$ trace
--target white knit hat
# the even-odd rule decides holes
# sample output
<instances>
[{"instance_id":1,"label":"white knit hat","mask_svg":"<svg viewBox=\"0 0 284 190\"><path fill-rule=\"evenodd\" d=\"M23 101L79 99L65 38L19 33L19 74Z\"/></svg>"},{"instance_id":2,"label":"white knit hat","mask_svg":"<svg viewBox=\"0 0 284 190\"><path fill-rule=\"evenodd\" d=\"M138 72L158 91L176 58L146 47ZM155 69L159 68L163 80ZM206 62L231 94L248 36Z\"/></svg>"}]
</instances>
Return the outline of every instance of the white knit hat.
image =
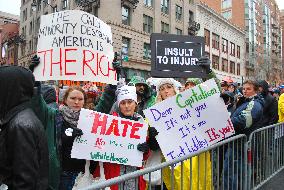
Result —
<instances>
[{"instance_id":1,"label":"white knit hat","mask_svg":"<svg viewBox=\"0 0 284 190\"><path fill-rule=\"evenodd\" d=\"M119 91L119 93L117 97L118 106L119 104L120 106L120 102L123 100L130 99L136 102L137 104L137 99L136 88L135 86L131 86L125 85L121 87Z\"/></svg>"},{"instance_id":2,"label":"white knit hat","mask_svg":"<svg viewBox=\"0 0 284 190\"><path fill-rule=\"evenodd\" d=\"M176 88L176 84L174 80L175 79L169 78L163 78L159 80L156 87L156 91L158 92L159 91L161 86L165 84L169 84L173 86L175 88Z\"/></svg>"}]
</instances>

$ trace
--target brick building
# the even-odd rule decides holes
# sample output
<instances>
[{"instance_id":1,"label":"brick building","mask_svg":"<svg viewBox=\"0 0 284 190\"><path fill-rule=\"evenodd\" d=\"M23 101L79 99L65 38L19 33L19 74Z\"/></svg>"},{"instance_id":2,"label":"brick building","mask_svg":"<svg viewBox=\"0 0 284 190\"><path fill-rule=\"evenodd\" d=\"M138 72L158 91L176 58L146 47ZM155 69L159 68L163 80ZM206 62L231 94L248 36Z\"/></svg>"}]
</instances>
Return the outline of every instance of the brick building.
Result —
<instances>
[{"instance_id":1,"label":"brick building","mask_svg":"<svg viewBox=\"0 0 284 190\"><path fill-rule=\"evenodd\" d=\"M17 65L17 61L19 36L19 16L3 12L0 11L0 50L1 48L0 55L0 65L5 64L13 64Z\"/></svg>"}]
</instances>

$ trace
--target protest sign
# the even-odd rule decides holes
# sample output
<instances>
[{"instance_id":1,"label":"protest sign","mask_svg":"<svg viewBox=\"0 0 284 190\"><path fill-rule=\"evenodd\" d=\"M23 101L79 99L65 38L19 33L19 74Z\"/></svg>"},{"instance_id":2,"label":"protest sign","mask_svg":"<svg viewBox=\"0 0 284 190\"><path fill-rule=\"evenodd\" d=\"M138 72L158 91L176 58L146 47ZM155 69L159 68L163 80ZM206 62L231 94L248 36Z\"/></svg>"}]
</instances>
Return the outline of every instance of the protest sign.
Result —
<instances>
[{"instance_id":1,"label":"protest sign","mask_svg":"<svg viewBox=\"0 0 284 190\"><path fill-rule=\"evenodd\" d=\"M204 41L204 37L196 36L187 36L168 34L162 34L152 33L151 36L151 59L152 63L151 68L151 76L158 77L182 77L186 78L191 77L207 78L208 76L197 63L198 59L204 54L205 49Z\"/></svg>"},{"instance_id":2,"label":"protest sign","mask_svg":"<svg viewBox=\"0 0 284 190\"><path fill-rule=\"evenodd\" d=\"M191 89L185 91L173 97L167 99L145 110L144 113L151 126L155 127L159 133L156 138L167 161L186 155L192 154L199 150L211 145L234 134L234 130L227 110L223 101L220 97L220 92L213 78Z\"/></svg>"},{"instance_id":3,"label":"protest sign","mask_svg":"<svg viewBox=\"0 0 284 190\"><path fill-rule=\"evenodd\" d=\"M75 139L72 150L71 157L74 158L92 160L104 162L108 162L126 165L141 167L142 165L143 153L137 150L137 145L146 141L147 132L148 126L143 123L122 118L89 110L83 108L80 113L78 124L78 128L82 129L83 135Z\"/></svg>"},{"instance_id":4,"label":"protest sign","mask_svg":"<svg viewBox=\"0 0 284 190\"><path fill-rule=\"evenodd\" d=\"M36 80L40 81L51 80L63 80L84 81L103 82L111 84L116 84L116 73L112 66L112 61L114 57L112 42L112 35L110 26L109 26L93 15L79 10L68 10L41 16L41 22L38 34L37 54L40 58L40 64L35 69L34 73Z\"/></svg>"}]
</instances>

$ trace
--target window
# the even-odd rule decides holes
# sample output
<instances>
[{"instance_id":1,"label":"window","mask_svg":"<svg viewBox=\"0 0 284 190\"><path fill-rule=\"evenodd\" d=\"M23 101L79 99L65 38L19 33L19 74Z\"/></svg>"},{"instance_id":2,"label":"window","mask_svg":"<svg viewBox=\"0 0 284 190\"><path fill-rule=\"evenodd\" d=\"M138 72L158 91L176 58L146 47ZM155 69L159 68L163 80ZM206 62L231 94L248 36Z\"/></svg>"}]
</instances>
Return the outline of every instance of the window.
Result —
<instances>
[{"instance_id":1,"label":"window","mask_svg":"<svg viewBox=\"0 0 284 190\"><path fill-rule=\"evenodd\" d=\"M176 19L178 20L182 20L182 7L181 7L177 5L176 6Z\"/></svg>"},{"instance_id":2,"label":"window","mask_svg":"<svg viewBox=\"0 0 284 190\"><path fill-rule=\"evenodd\" d=\"M232 7L232 0L222 0L222 9L226 9Z\"/></svg>"},{"instance_id":3,"label":"window","mask_svg":"<svg viewBox=\"0 0 284 190\"><path fill-rule=\"evenodd\" d=\"M130 25L130 8L126 6L123 6L122 9L122 23L126 25Z\"/></svg>"},{"instance_id":4,"label":"window","mask_svg":"<svg viewBox=\"0 0 284 190\"><path fill-rule=\"evenodd\" d=\"M27 19L27 9L23 10L23 21L26 21Z\"/></svg>"},{"instance_id":5,"label":"window","mask_svg":"<svg viewBox=\"0 0 284 190\"><path fill-rule=\"evenodd\" d=\"M230 73L236 74L235 73L235 62L231 61L230 62Z\"/></svg>"},{"instance_id":6,"label":"window","mask_svg":"<svg viewBox=\"0 0 284 190\"><path fill-rule=\"evenodd\" d=\"M223 58L222 59L222 71L227 72L228 72L228 60L227 60Z\"/></svg>"},{"instance_id":7,"label":"window","mask_svg":"<svg viewBox=\"0 0 284 190\"><path fill-rule=\"evenodd\" d=\"M169 12L169 0L161 0L161 12L165 13L166 14L170 13Z\"/></svg>"},{"instance_id":8,"label":"window","mask_svg":"<svg viewBox=\"0 0 284 190\"><path fill-rule=\"evenodd\" d=\"M29 52L33 51L32 50L32 41L29 41Z\"/></svg>"},{"instance_id":9,"label":"window","mask_svg":"<svg viewBox=\"0 0 284 190\"><path fill-rule=\"evenodd\" d=\"M193 21L194 20L194 16L193 12L189 10L189 22Z\"/></svg>"},{"instance_id":10,"label":"window","mask_svg":"<svg viewBox=\"0 0 284 190\"><path fill-rule=\"evenodd\" d=\"M219 57L218 56L212 55L212 65L214 69L219 70Z\"/></svg>"},{"instance_id":11,"label":"window","mask_svg":"<svg viewBox=\"0 0 284 190\"><path fill-rule=\"evenodd\" d=\"M148 33L152 33L153 31L153 18L149 16L145 15L143 15L143 31Z\"/></svg>"},{"instance_id":12,"label":"window","mask_svg":"<svg viewBox=\"0 0 284 190\"><path fill-rule=\"evenodd\" d=\"M206 29L204 29L205 45L210 46L210 31Z\"/></svg>"},{"instance_id":13,"label":"window","mask_svg":"<svg viewBox=\"0 0 284 190\"><path fill-rule=\"evenodd\" d=\"M4 23L4 24L8 24L10 22L5 20Z\"/></svg>"},{"instance_id":14,"label":"window","mask_svg":"<svg viewBox=\"0 0 284 190\"><path fill-rule=\"evenodd\" d=\"M128 38L122 37L122 55L129 55L129 53L130 39Z\"/></svg>"},{"instance_id":15,"label":"window","mask_svg":"<svg viewBox=\"0 0 284 190\"><path fill-rule=\"evenodd\" d=\"M33 25L32 20L29 25L29 34L31 35L33 30L31 29L33 29Z\"/></svg>"},{"instance_id":16,"label":"window","mask_svg":"<svg viewBox=\"0 0 284 190\"><path fill-rule=\"evenodd\" d=\"M144 5L148 6L152 6L153 4L153 0L144 0Z\"/></svg>"},{"instance_id":17,"label":"window","mask_svg":"<svg viewBox=\"0 0 284 190\"><path fill-rule=\"evenodd\" d=\"M222 12L222 16L227 19L231 19L232 17L232 10L227 10L229 11Z\"/></svg>"},{"instance_id":18,"label":"window","mask_svg":"<svg viewBox=\"0 0 284 190\"><path fill-rule=\"evenodd\" d=\"M237 66L237 75L240 75L240 63L238 63Z\"/></svg>"},{"instance_id":19,"label":"window","mask_svg":"<svg viewBox=\"0 0 284 190\"><path fill-rule=\"evenodd\" d=\"M177 28L176 29L176 34L178 35L182 35L182 30L181 30Z\"/></svg>"},{"instance_id":20,"label":"window","mask_svg":"<svg viewBox=\"0 0 284 190\"><path fill-rule=\"evenodd\" d=\"M53 8L53 13L57 12L58 10L57 11L57 6L56 6L54 7Z\"/></svg>"},{"instance_id":21,"label":"window","mask_svg":"<svg viewBox=\"0 0 284 190\"><path fill-rule=\"evenodd\" d=\"M68 5L68 0L63 0L62 5L62 9L66 9Z\"/></svg>"},{"instance_id":22,"label":"window","mask_svg":"<svg viewBox=\"0 0 284 190\"><path fill-rule=\"evenodd\" d=\"M150 44L146 43L144 43L143 60L144 59L151 59L151 49Z\"/></svg>"},{"instance_id":23,"label":"window","mask_svg":"<svg viewBox=\"0 0 284 190\"><path fill-rule=\"evenodd\" d=\"M169 33L169 24L162 22L161 23L161 32L162 34Z\"/></svg>"},{"instance_id":24,"label":"window","mask_svg":"<svg viewBox=\"0 0 284 190\"><path fill-rule=\"evenodd\" d=\"M230 55L235 56L235 44L231 42L230 43L231 47L230 48Z\"/></svg>"},{"instance_id":25,"label":"window","mask_svg":"<svg viewBox=\"0 0 284 190\"><path fill-rule=\"evenodd\" d=\"M97 7L93 7L93 15L97 17L98 17L98 7L96 6Z\"/></svg>"},{"instance_id":26,"label":"window","mask_svg":"<svg viewBox=\"0 0 284 190\"><path fill-rule=\"evenodd\" d=\"M222 39L222 52L227 53L228 53L228 40L227 40L223 38Z\"/></svg>"},{"instance_id":27,"label":"window","mask_svg":"<svg viewBox=\"0 0 284 190\"><path fill-rule=\"evenodd\" d=\"M216 49L219 49L219 35L213 33L212 36L212 47Z\"/></svg>"},{"instance_id":28,"label":"window","mask_svg":"<svg viewBox=\"0 0 284 190\"><path fill-rule=\"evenodd\" d=\"M240 58L240 46L237 46L237 58Z\"/></svg>"},{"instance_id":29,"label":"window","mask_svg":"<svg viewBox=\"0 0 284 190\"><path fill-rule=\"evenodd\" d=\"M40 25L40 17L38 17L36 23L36 33L39 29Z\"/></svg>"}]
</instances>

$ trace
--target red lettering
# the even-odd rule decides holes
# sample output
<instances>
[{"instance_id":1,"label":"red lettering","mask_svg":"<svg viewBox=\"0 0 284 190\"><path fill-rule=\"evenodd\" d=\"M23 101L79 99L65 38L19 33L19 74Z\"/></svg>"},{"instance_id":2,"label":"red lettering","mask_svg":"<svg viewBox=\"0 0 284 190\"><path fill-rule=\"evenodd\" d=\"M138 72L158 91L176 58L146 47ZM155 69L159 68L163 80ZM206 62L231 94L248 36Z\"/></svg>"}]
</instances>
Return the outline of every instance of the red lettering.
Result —
<instances>
[{"instance_id":1,"label":"red lettering","mask_svg":"<svg viewBox=\"0 0 284 190\"><path fill-rule=\"evenodd\" d=\"M60 59L59 57L59 62L53 62L52 57L53 59L53 49L51 49L50 64L50 68L51 66L50 71L50 76L52 76L53 70L53 66L51 65L55 64L59 64L60 68L60 76L62 76L62 52L60 47L60 57L59 55Z\"/></svg>"},{"instance_id":2,"label":"red lettering","mask_svg":"<svg viewBox=\"0 0 284 190\"><path fill-rule=\"evenodd\" d=\"M44 64L42 72L42 75L45 76L45 72L46 60L46 52L51 51L52 50L46 50L44 51L39 51L36 53L41 54L39 53L44 53L44 58L43 62Z\"/></svg>"},{"instance_id":3,"label":"red lettering","mask_svg":"<svg viewBox=\"0 0 284 190\"><path fill-rule=\"evenodd\" d=\"M113 132L115 136L120 136L118 126L118 120L114 119L113 119L111 124L110 125L110 126L105 135L109 135Z\"/></svg>"},{"instance_id":4,"label":"red lettering","mask_svg":"<svg viewBox=\"0 0 284 190\"><path fill-rule=\"evenodd\" d=\"M139 123L134 123L131 130L130 137L130 138L139 139L140 139L140 136L135 134L135 132L139 131L139 129L143 127L143 124Z\"/></svg>"},{"instance_id":5,"label":"red lettering","mask_svg":"<svg viewBox=\"0 0 284 190\"><path fill-rule=\"evenodd\" d=\"M83 50L83 75L85 75L85 64L88 68L89 66L89 68L94 75L96 76L94 69L93 71L90 65L87 64L92 61L94 59L94 55L91 51L87 50ZM86 60L86 52L90 52L92 56L92 58L88 60Z\"/></svg>"},{"instance_id":6,"label":"red lettering","mask_svg":"<svg viewBox=\"0 0 284 190\"><path fill-rule=\"evenodd\" d=\"M109 74L109 70L109 68L107 72L108 72L107 74L104 74L101 67L102 59L107 57L105 55L101 55L103 56L100 58L99 64L98 62L100 69L101 73L103 76L107 76L108 78ZM108 69L109 67L109 62L107 59L108 65Z\"/></svg>"},{"instance_id":7,"label":"red lettering","mask_svg":"<svg viewBox=\"0 0 284 190\"><path fill-rule=\"evenodd\" d=\"M65 75L76 75L76 73L68 73L67 70L67 66L66 68L67 63L76 62L76 60L73 60L67 59L67 52L70 51L75 51L78 49L76 48L71 48L69 49L65 49Z\"/></svg>"},{"instance_id":8,"label":"red lettering","mask_svg":"<svg viewBox=\"0 0 284 190\"><path fill-rule=\"evenodd\" d=\"M121 124L125 125L124 126L122 134L122 137L125 137L127 132L128 125L132 126L132 122L128 121L123 121L122 119Z\"/></svg>"},{"instance_id":9,"label":"red lettering","mask_svg":"<svg viewBox=\"0 0 284 190\"><path fill-rule=\"evenodd\" d=\"M107 115L104 115L102 120L100 120L100 117L101 115L97 113L95 113L94 123L93 124L91 133L97 134L98 127L101 126L101 130L100 134L103 135L105 134L106 129L107 117L108 119Z\"/></svg>"}]
</instances>

